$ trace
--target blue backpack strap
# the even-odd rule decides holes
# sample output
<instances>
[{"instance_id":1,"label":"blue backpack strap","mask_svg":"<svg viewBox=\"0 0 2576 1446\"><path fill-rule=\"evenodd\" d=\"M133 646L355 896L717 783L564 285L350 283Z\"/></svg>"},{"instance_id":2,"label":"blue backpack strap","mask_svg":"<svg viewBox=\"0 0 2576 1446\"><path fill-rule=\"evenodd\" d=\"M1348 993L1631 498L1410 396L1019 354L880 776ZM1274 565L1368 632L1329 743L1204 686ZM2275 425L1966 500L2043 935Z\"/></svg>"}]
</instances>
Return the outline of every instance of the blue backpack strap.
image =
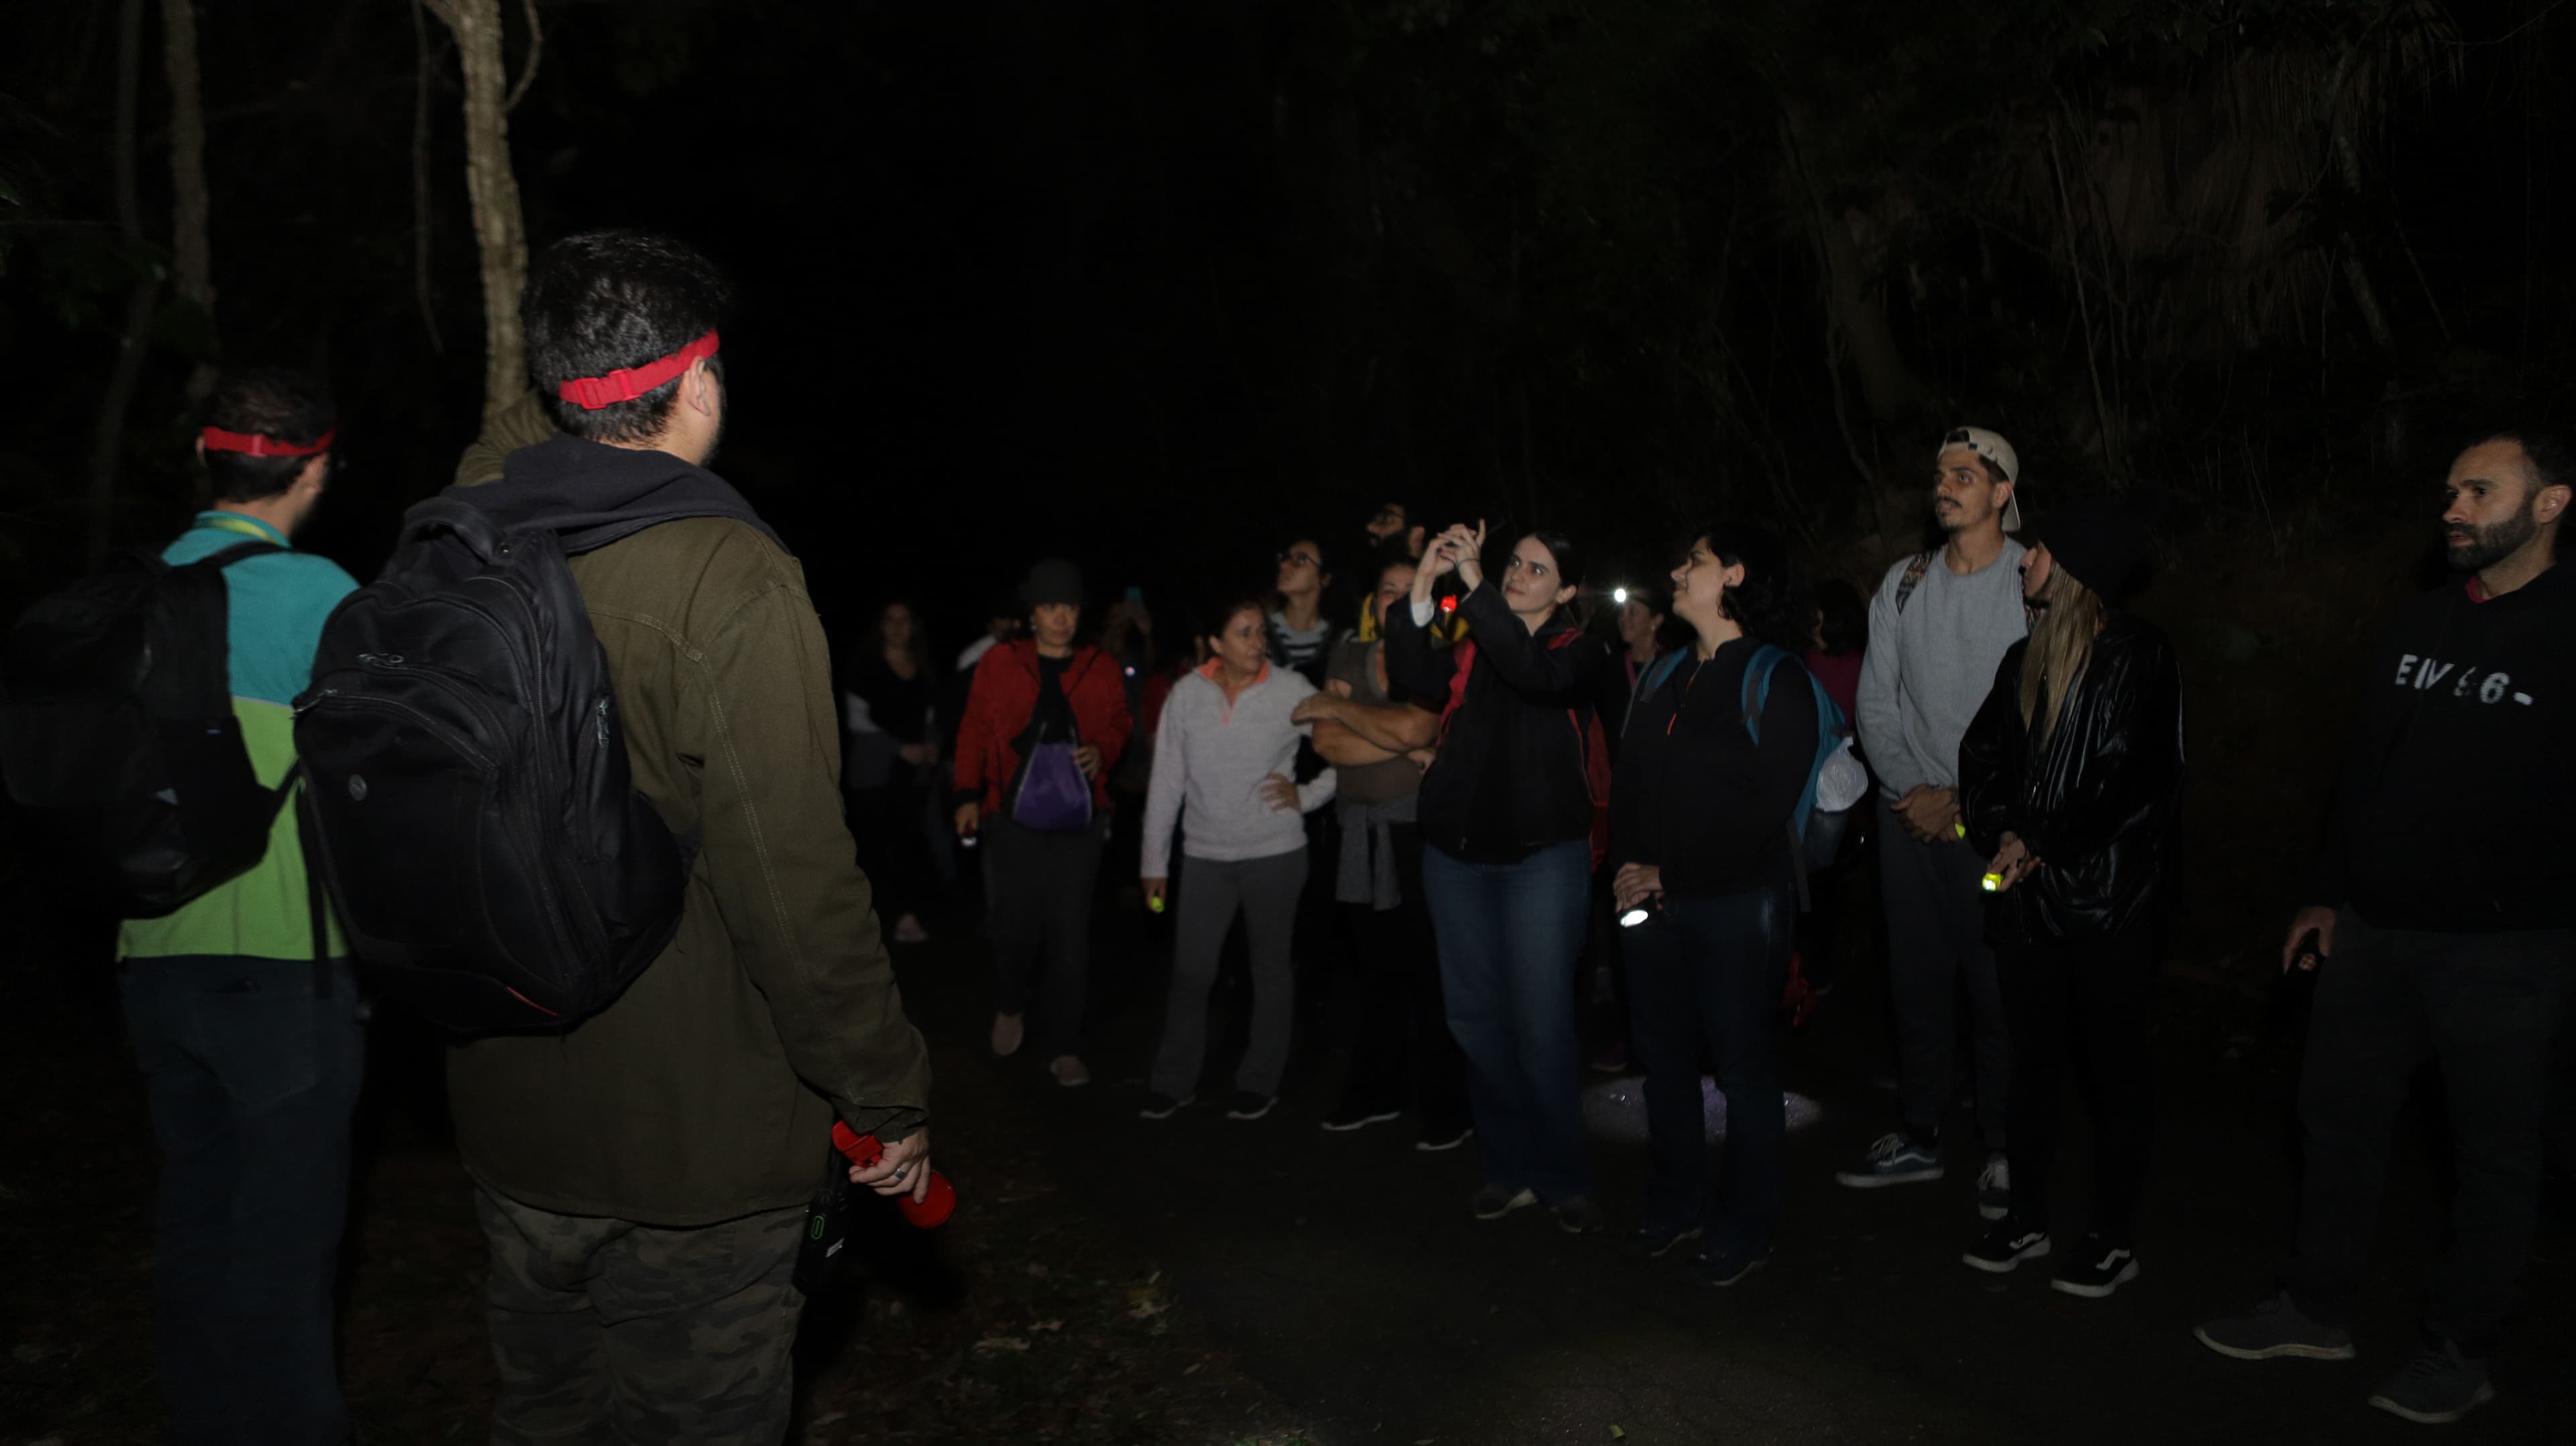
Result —
<instances>
[{"instance_id":1,"label":"blue backpack strap","mask_svg":"<svg viewBox=\"0 0 2576 1446\"><path fill-rule=\"evenodd\" d=\"M1759 717L1767 702L1772 674L1779 663L1789 655L1775 644L1760 644L1747 664L1744 677L1745 696L1743 710L1745 725L1754 742L1759 745Z\"/></svg>"}]
</instances>

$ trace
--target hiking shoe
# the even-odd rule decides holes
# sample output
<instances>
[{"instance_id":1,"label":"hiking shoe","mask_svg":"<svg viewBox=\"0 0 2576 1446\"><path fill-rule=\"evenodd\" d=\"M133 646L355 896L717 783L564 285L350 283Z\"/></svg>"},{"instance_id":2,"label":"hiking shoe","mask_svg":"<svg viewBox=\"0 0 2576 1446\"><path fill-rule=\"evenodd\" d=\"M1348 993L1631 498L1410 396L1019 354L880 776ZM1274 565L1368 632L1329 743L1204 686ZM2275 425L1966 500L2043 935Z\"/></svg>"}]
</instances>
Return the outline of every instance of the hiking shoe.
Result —
<instances>
[{"instance_id":1,"label":"hiking shoe","mask_svg":"<svg viewBox=\"0 0 2576 1446\"><path fill-rule=\"evenodd\" d=\"M1478 1190L1469 1201L1471 1212L1480 1220L1498 1219L1514 1210L1537 1203L1537 1196L1529 1189L1487 1184Z\"/></svg>"},{"instance_id":2,"label":"hiking shoe","mask_svg":"<svg viewBox=\"0 0 2576 1446\"><path fill-rule=\"evenodd\" d=\"M990 1039L991 1050L998 1057L1008 1057L1015 1053L1021 1045L1024 1036L1023 1015L996 1012L994 1017Z\"/></svg>"},{"instance_id":3,"label":"hiking shoe","mask_svg":"<svg viewBox=\"0 0 2576 1446\"><path fill-rule=\"evenodd\" d=\"M1227 1114L1227 1119L1242 1121L1258 1120L1268 1114L1275 1103L1276 1097L1263 1095L1249 1091L1238 1091Z\"/></svg>"},{"instance_id":4,"label":"hiking shoe","mask_svg":"<svg viewBox=\"0 0 2576 1446\"><path fill-rule=\"evenodd\" d=\"M1999 1274L2012 1272L2022 1261L2044 1258L2051 1252L2050 1239L2044 1228L2007 1216L1985 1230L1962 1255L1963 1263L1978 1270Z\"/></svg>"},{"instance_id":5,"label":"hiking shoe","mask_svg":"<svg viewBox=\"0 0 2576 1446\"><path fill-rule=\"evenodd\" d=\"M1558 1202L1549 1208L1558 1228L1568 1234L1580 1235L1598 1233L1604 1228L1604 1217L1598 1206L1590 1196L1577 1196Z\"/></svg>"},{"instance_id":6,"label":"hiking shoe","mask_svg":"<svg viewBox=\"0 0 2576 1446\"><path fill-rule=\"evenodd\" d=\"M2356 1355L2348 1329L2312 1320L2299 1311L2287 1292L2281 1292L2255 1306L2249 1315L2211 1321L2195 1327L2194 1335L2204 1346L2225 1356L2247 1360L2293 1357L2322 1360L2350 1360Z\"/></svg>"},{"instance_id":7,"label":"hiking shoe","mask_svg":"<svg viewBox=\"0 0 2576 1446\"><path fill-rule=\"evenodd\" d=\"M1756 1250L1733 1246L1713 1248L1696 1256L1693 1264L1707 1284L1721 1288L1730 1287L1767 1263L1771 1257L1771 1249L1767 1244Z\"/></svg>"},{"instance_id":8,"label":"hiking shoe","mask_svg":"<svg viewBox=\"0 0 2576 1446\"><path fill-rule=\"evenodd\" d=\"M1049 1070L1059 1084L1068 1088L1080 1087L1090 1082L1091 1076L1082 1060L1072 1055L1060 1055L1050 1062Z\"/></svg>"},{"instance_id":9,"label":"hiking shoe","mask_svg":"<svg viewBox=\"0 0 2576 1446\"><path fill-rule=\"evenodd\" d=\"M1185 1096L1177 1098L1155 1092L1149 1093L1143 1106L1138 1113L1141 1118L1159 1120L1168 1118L1181 1108L1194 1102L1196 1096Z\"/></svg>"},{"instance_id":10,"label":"hiking shoe","mask_svg":"<svg viewBox=\"0 0 2576 1446\"><path fill-rule=\"evenodd\" d=\"M1473 1136L1473 1128L1461 1126L1453 1131L1437 1131L1426 1134L1417 1140L1414 1149L1423 1152L1444 1152L1456 1148Z\"/></svg>"},{"instance_id":11,"label":"hiking shoe","mask_svg":"<svg viewBox=\"0 0 2576 1446\"><path fill-rule=\"evenodd\" d=\"M2140 1271L2133 1253L2126 1245L2113 1244L2088 1232L2074 1254L2061 1266L2052 1281L2052 1288L2060 1292L2084 1298L2106 1298L2120 1286L2135 1279Z\"/></svg>"},{"instance_id":12,"label":"hiking shoe","mask_svg":"<svg viewBox=\"0 0 2576 1446\"><path fill-rule=\"evenodd\" d=\"M907 913L899 918L892 932L892 941L899 944L914 945L928 942L931 936L915 915Z\"/></svg>"},{"instance_id":13,"label":"hiking shoe","mask_svg":"<svg viewBox=\"0 0 2576 1446\"><path fill-rule=\"evenodd\" d=\"M1881 1137L1868 1150L1860 1167L1837 1172L1836 1180L1845 1186L1864 1189L1940 1180L1945 1170L1935 1143L1919 1142L1902 1130Z\"/></svg>"},{"instance_id":14,"label":"hiking shoe","mask_svg":"<svg viewBox=\"0 0 2576 1446\"><path fill-rule=\"evenodd\" d=\"M1990 1221L2001 1220L2008 1214L2010 1205L2010 1175L2007 1159L2000 1151L1989 1155L1980 1174L1978 1184L1978 1210L1981 1217Z\"/></svg>"},{"instance_id":15,"label":"hiking shoe","mask_svg":"<svg viewBox=\"0 0 2576 1446\"><path fill-rule=\"evenodd\" d=\"M2485 1360L2464 1356L2455 1344L2447 1343L2420 1351L2407 1365L2387 1380L2366 1400L2368 1405L2421 1424L2446 1424L2460 1420L2472 1410L2495 1399Z\"/></svg>"},{"instance_id":16,"label":"hiking shoe","mask_svg":"<svg viewBox=\"0 0 2576 1446\"><path fill-rule=\"evenodd\" d=\"M1320 1126L1328 1132L1346 1132L1358 1130L1372 1124L1392 1121L1400 1117L1400 1111L1393 1109L1380 1110L1345 1106L1335 1110L1323 1119Z\"/></svg>"},{"instance_id":17,"label":"hiking shoe","mask_svg":"<svg viewBox=\"0 0 2576 1446\"><path fill-rule=\"evenodd\" d=\"M1627 1238L1626 1244L1630 1251L1649 1259L1660 1258L1685 1242L1700 1239L1704 1229L1698 1224L1676 1227L1656 1224L1650 1222L1633 1231Z\"/></svg>"}]
</instances>

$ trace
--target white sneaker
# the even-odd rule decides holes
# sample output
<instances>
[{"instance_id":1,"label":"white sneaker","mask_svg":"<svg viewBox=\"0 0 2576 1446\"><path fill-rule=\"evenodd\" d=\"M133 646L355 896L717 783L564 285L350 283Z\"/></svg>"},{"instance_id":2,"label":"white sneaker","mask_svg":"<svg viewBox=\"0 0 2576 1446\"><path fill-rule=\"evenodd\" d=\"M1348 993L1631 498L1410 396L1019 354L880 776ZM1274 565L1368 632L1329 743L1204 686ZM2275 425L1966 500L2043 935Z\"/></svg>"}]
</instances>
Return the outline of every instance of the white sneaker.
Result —
<instances>
[{"instance_id":1,"label":"white sneaker","mask_svg":"<svg viewBox=\"0 0 2576 1446\"><path fill-rule=\"evenodd\" d=\"M1977 1187L1978 1213L1986 1220L2002 1220L2008 1211L2011 1197L2009 1166L2006 1157L1999 1152L1989 1156L1980 1174Z\"/></svg>"},{"instance_id":2,"label":"white sneaker","mask_svg":"<svg viewBox=\"0 0 2576 1446\"><path fill-rule=\"evenodd\" d=\"M1049 1068L1060 1085L1069 1088L1080 1087L1090 1082L1091 1077L1084 1063L1077 1056L1063 1055L1051 1061Z\"/></svg>"},{"instance_id":3,"label":"white sneaker","mask_svg":"<svg viewBox=\"0 0 2576 1446\"><path fill-rule=\"evenodd\" d=\"M991 1050L997 1057L1007 1057L1015 1053L1022 1044L1024 1034L1023 1016L1017 1014L997 1013L994 1017L990 1039Z\"/></svg>"}]
</instances>

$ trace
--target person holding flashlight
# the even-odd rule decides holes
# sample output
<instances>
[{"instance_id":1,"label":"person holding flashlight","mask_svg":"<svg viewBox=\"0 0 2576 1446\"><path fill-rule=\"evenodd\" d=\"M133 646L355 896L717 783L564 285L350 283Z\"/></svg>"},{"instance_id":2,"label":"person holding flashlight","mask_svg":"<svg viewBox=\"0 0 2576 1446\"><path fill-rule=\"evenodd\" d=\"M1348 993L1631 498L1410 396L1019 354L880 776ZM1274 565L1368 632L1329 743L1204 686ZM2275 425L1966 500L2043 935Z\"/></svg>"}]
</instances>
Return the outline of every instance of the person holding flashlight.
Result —
<instances>
[{"instance_id":1,"label":"person holding flashlight","mask_svg":"<svg viewBox=\"0 0 2576 1446\"><path fill-rule=\"evenodd\" d=\"M1786 978L1796 898L1792 821L1819 762L1819 732L1828 706L1797 656L1813 626L1809 580L1777 537L1761 528L1728 524L1706 529L1673 573L1672 613L1691 628L1696 641L1647 673L1629 721L1611 796L1613 887L1628 970L1630 1048L1643 1070L1653 1172L1647 1216L1631 1240L1653 1257L1707 1233L1698 1267L1710 1284L1730 1286L1768 1259L1780 1200L1787 1125L1777 1057L1775 1008ZM1728 1119L1719 1201L1709 1202L1701 1060L1713 1060Z\"/></svg>"},{"instance_id":2,"label":"person holding flashlight","mask_svg":"<svg viewBox=\"0 0 2576 1446\"><path fill-rule=\"evenodd\" d=\"M2079 1247L2057 1267L2052 1287L2075 1297L2105 1298L2138 1274L2130 1223L2143 1190L2152 1131L2148 1026L2155 976L2152 938L2167 904L2185 771L2180 674L2173 648L2160 628L2116 607L2143 569L2145 520L2110 502L2074 504L2047 522L2019 562L2030 636L2010 646L1959 750L1960 799L1970 847L1986 862L1987 942L1993 949L2015 1067L2006 1100L2010 1180L2008 1208L1962 1256L1973 1268L1999 1274L2050 1254L2049 1190L2068 1056L2079 1062L2097 1134L2090 1222Z\"/></svg>"}]
</instances>

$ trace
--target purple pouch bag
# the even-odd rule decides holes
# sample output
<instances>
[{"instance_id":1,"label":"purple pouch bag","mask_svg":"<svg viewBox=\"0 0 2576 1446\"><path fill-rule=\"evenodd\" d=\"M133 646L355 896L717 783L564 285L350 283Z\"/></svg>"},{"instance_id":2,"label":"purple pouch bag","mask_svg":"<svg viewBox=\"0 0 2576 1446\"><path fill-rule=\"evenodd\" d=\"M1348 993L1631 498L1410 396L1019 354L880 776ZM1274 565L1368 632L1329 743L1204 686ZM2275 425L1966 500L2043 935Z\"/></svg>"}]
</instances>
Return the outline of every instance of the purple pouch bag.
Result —
<instances>
[{"instance_id":1,"label":"purple pouch bag","mask_svg":"<svg viewBox=\"0 0 2576 1446\"><path fill-rule=\"evenodd\" d=\"M1079 832L1089 827L1093 818L1093 790L1075 760L1075 744L1049 742L1036 744L1025 761L1019 782L1010 802L1010 818L1024 827L1045 832Z\"/></svg>"}]
</instances>

